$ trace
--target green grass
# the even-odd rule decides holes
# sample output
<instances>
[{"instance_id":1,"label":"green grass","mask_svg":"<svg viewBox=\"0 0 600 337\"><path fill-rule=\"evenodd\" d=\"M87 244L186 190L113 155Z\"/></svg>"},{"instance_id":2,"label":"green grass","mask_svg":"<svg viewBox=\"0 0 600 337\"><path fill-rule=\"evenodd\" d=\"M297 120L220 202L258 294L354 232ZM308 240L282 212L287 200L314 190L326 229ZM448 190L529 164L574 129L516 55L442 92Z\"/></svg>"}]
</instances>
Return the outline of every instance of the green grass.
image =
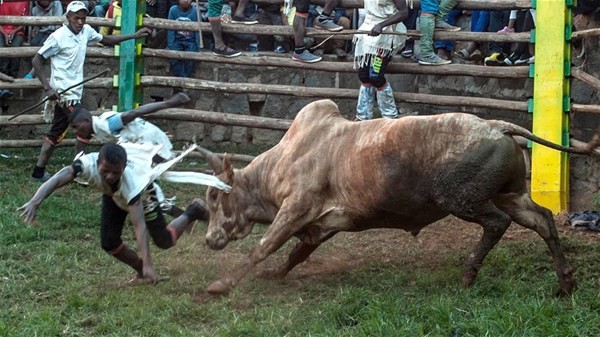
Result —
<instances>
[{"instance_id":1,"label":"green grass","mask_svg":"<svg viewBox=\"0 0 600 337\"><path fill-rule=\"evenodd\" d=\"M204 245L205 224L198 225L190 236L183 237L176 247L164 251L151 246L155 267L158 272L170 279L155 286L122 286L122 282L133 276L132 271L103 252L99 245L98 230L100 194L74 184L64 187L43 203L38 216L40 227L32 227L20 221L16 209L32 196L37 186L28 182L31 167L35 162L36 150L0 150L13 157L0 160L0 336L600 336L600 245L585 236L562 236L568 261L577 268L578 288L572 297L558 298L554 296L558 286L547 249L542 240L505 240L490 253L473 287L464 290L460 285L461 267L469 250L459 248L437 254L435 249L406 249L410 235L386 244L395 249L387 250L367 232L352 236L337 236L318 250L313 258L282 280L264 280L248 275L228 297L209 298L204 291L209 283L217 279L257 243L264 228L256 227L248 239L232 243L223 251L213 252ZM196 186L163 185L166 195L178 195L178 204L182 206L197 196L203 196L204 190ZM331 271L309 272L319 265L331 266L333 257L352 262L355 257L363 257L370 262L351 264ZM52 160L52 172L69 163L72 149L59 149ZM276 266L285 259L293 241L258 267ZM133 232L128 225L124 238L134 246ZM189 167L201 164L188 161L180 165Z\"/></svg>"}]
</instances>

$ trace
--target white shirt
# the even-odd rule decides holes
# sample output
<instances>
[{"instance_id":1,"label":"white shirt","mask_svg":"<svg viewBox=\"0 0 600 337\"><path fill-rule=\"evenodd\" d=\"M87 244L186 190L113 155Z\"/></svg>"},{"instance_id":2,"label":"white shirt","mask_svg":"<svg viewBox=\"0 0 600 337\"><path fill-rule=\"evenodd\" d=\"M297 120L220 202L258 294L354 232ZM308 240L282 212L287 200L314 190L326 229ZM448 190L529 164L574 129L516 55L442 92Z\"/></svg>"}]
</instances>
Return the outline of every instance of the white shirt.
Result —
<instances>
[{"instance_id":1,"label":"white shirt","mask_svg":"<svg viewBox=\"0 0 600 337\"><path fill-rule=\"evenodd\" d=\"M103 143L113 142L160 145L162 146L157 154L165 160L169 160L174 157L172 150L173 146L168 137L162 130L153 124L142 119L138 118L124 125L121 118L121 113L110 111L104 113L99 116L92 116L92 125L94 136Z\"/></svg>"},{"instance_id":2,"label":"white shirt","mask_svg":"<svg viewBox=\"0 0 600 337\"><path fill-rule=\"evenodd\" d=\"M79 34L75 34L69 29L67 24L65 24L50 35L37 53L46 59L50 58L51 62L51 72L50 85L55 91L59 92L83 80L83 67L88 43L101 41L103 37L86 23ZM83 84L70 90L61 96L63 101L80 101L82 96L83 88Z\"/></svg>"}]
</instances>

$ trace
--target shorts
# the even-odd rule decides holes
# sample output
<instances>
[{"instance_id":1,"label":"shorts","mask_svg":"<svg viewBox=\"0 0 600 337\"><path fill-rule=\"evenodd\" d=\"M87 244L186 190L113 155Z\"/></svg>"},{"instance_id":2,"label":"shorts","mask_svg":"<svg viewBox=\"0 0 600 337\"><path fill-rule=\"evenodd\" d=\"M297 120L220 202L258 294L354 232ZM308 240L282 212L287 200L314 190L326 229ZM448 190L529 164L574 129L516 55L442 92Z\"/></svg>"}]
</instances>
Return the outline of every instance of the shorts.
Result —
<instances>
[{"instance_id":1,"label":"shorts","mask_svg":"<svg viewBox=\"0 0 600 337\"><path fill-rule=\"evenodd\" d=\"M63 140L69 125L68 119L70 115L81 103L75 103L77 104L64 106L59 104L55 105L54 114L51 127L49 132L47 133L46 138L49 143L56 146L58 144Z\"/></svg>"}]
</instances>

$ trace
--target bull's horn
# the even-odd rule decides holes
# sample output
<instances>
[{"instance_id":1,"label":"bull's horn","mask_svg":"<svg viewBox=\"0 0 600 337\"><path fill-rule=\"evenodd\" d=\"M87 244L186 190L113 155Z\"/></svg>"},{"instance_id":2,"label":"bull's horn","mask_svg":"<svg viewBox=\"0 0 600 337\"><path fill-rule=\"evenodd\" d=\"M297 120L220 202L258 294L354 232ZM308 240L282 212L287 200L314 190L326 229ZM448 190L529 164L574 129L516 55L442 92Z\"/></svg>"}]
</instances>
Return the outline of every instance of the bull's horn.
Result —
<instances>
[{"instance_id":1,"label":"bull's horn","mask_svg":"<svg viewBox=\"0 0 600 337\"><path fill-rule=\"evenodd\" d=\"M217 175L223 172L223 166L222 162L218 156L210 151L202 147L198 146L196 150L202 154L208 162L209 164Z\"/></svg>"}]
</instances>

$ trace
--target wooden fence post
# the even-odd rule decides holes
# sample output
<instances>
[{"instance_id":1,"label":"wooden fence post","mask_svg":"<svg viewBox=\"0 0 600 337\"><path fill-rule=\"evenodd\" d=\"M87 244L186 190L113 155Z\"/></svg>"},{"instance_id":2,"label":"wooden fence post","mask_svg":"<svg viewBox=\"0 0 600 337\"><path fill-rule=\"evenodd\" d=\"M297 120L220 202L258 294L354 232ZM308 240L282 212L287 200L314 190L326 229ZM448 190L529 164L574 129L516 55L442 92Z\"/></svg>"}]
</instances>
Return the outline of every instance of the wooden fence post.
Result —
<instances>
[{"instance_id":1,"label":"wooden fence post","mask_svg":"<svg viewBox=\"0 0 600 337\"><path fill-rule=\"evenodd\" d=\"M124 111L136 108L142 103L143 91L140 82L144 67L142 55L142 42L137 40L126 40L115 47L115 53L120 57L119 74L115 76L115 83L118 83L119 92L118 107L118 111ZM144 0L131 0L122 2L122 17L120 18L121 28L121 34L125 35L129 34L133 34L142 26L142 19L146 9ZM117 27L119 23L119 19L117 17Z\"/></svg>"},{"instance_id":2,"label":"wooden fence post","mask_svg":"<svg viewBox=\"0 0 600 337\"><path fill-rule=\"evenodd\" d=\"M565 145L569 144L570 77L571 31L572 14L570 8L573 4L573 0L539 0L532 2L532 7L536 8L537 15L535 33L531 35L535 40L535 64L530 65L530 73L534 78L533 119L533 133L547 140ZM532 162L531 195L536 202L548 208L555 214L563 210L568 210L569 204L569 159L567 154L535 144L532 147Z\"/></svg>"}]
</instances>

